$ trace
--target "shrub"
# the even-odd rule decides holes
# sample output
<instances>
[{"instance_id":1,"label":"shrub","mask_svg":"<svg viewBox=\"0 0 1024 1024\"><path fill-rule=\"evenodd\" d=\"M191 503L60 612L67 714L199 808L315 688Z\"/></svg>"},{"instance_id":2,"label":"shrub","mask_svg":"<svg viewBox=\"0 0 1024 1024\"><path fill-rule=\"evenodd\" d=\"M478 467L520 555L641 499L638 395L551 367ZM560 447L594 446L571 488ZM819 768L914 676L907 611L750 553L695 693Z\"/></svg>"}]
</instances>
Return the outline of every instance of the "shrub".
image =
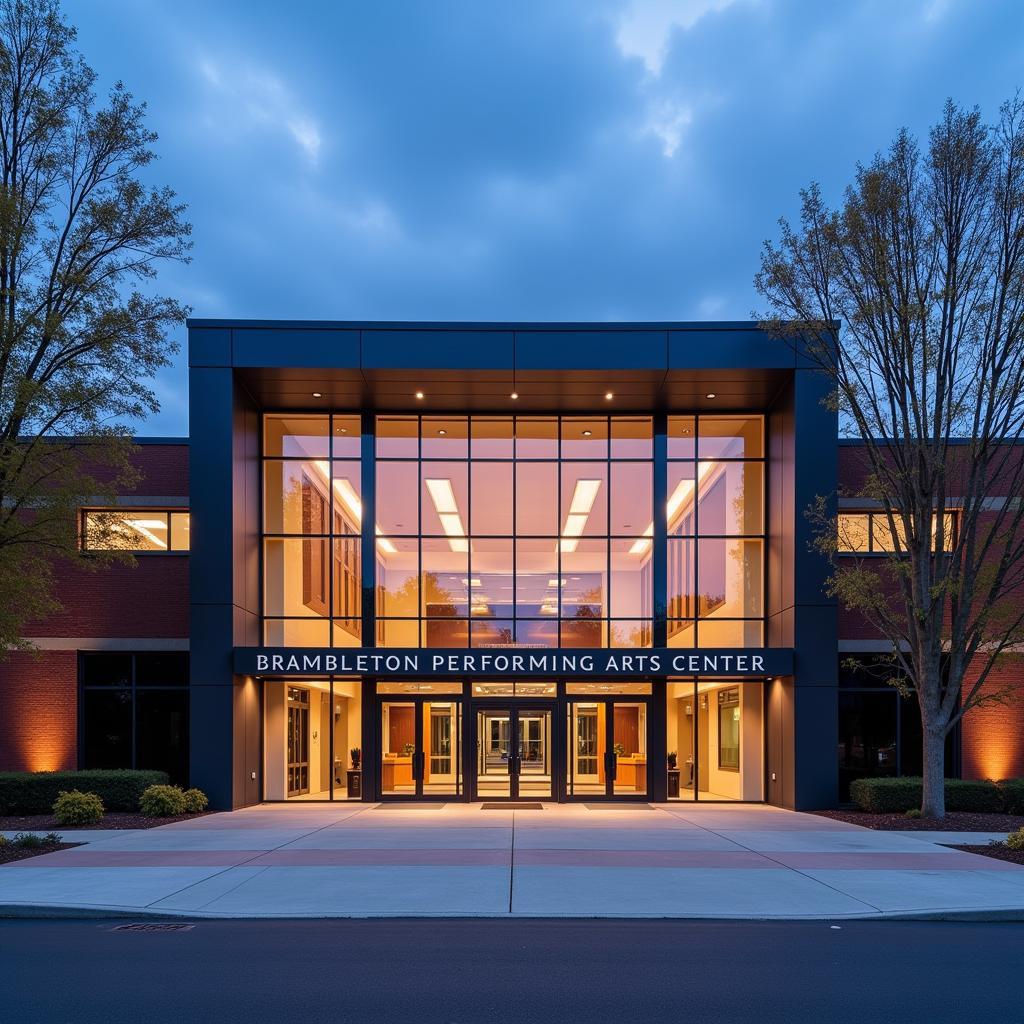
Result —
<instances>
[{"instance_id":1,"label":"shrub","mask_svg":"<svg viewBox=\"0 0 1024 1024\"><path fill-rule=\"evenodd\" d=\"M102 819L104 812L104 806L100 797L94 793L73 790L69 791L61 791L52 808L57 823L61 825L81 825L94 824Z\"/></svg>"},{"instance_id":2,"label":"shrub","mask_svg":"<svg viewBox=\"0 0 1024 1024\"><path fill-rule=\"evenodd\" d=\"M1005 812L1012 814L1024 814L1024 779L1016 778L999 781L998 785L1002 794Z\"/></svg>"},{"instance_id":3,"label":"shrub","mask_svg":"<svg viewBox=\"0 0 1024 1024\"><path fill-rule=\"evenodd\" d=\"M23 849L37 849L49 844L47 838L31 833L21 833L16 835L13 841L15 845Z\"/></svg>"},{"instance_id":4,"label":"shrub","mask_svg":"<svg viewBox=\"0 0 1024 1024\"><path fill-rule=\"evenodd\" d=\"M172 816L185 813L186 807L185 795L179 787L163 784L148 786L139 799L139 810L145 815L157 817Z\"/></svg>"},{"instance_id":5,"label":"shrub","mask_svg":"<svg viewBox=\"0 0 1024 1024\"><path fill-rule=\"evenodd\" d=\"M905 817L909 819L920 819L922 815L920 809L915 807L908 809L905 813Z\"/></svg>"},{"instance_id":6,"label":"shrub","mask_svg":"<svg viewBox=\"0 0 1024 1024\"><path fill-rule=\"evenodd\" d=\"M922 804L922 778L909 776L892 778L867 778L854 780L850 787L851 797L860 810L872 813L903 813ZM952 811L998 812L1003 809L1004 797L999 787L990 780L969 780L947 779L945 785L946 809Z\"/></svg>"},{"instance_id":7,"label":"shrub","mask_svg":"<svg viewBox=\"0 0 1024 1024\"><path fill-rule=\"evenodd\" d=\"M197 788L191 788L184 791L185 810L189 813L197 813L206 809L209 802L205 793L201 790Z\"/></svg>"},{"instance_id":8,"label":"shrub","mask_svg":"<svg viewBox=\"0 0 1024 1024\"><path fill-rule=\"evenodd\" d=\"M168 783L168 774L162 771L118 769L53 772L0 772L0 814L45 814L50 812L60 792L76 789L98 795L108 811L137 811L141 795L148 786Z\"/></svg>"},{"instance_id":9,"label":"shrub","mask_svg":"<svg viewBox=\"0 0 1024 1024\"><path fill-rule=\"evenodd\" d=\"M1011 850L1024 850L1024 827L1014 832L1009 834L1004 844Z\"/></svg>"}]
</instances>

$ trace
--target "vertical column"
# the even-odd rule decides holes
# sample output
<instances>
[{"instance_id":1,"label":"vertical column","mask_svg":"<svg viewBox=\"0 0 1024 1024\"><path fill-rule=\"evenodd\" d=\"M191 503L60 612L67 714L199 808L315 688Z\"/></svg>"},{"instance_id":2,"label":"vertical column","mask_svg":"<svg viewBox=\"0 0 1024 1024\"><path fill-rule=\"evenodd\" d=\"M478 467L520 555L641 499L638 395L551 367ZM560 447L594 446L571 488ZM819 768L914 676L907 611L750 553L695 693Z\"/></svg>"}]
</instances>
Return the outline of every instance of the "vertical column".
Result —
<instances>
[{"instance_id":1,"label":"vertical column","mask_svg":"<svg viewBox=\"0 0 1024 1024\"><path fill-rule=\"evenodd\" d=\"M375 415L365 411L361 417L361 487L362 503L361 542L362 592L361 615L361 643L363 647L376 647L376 528ZM379 717L375 680L363 677L360 682L362 693L362 727L363 801L375 799L380 789Z\"/></svg>"},{"instance_id":2,"label":"vertical column","mask_svg":"<svg viewBox=\"0 0 1024 1024\"><path fill-rule=\"evenodd\" d=\"M653 648L664 648L667 644L667 523L666 511L667 495L667 414L658 411L653 418L653 507L652 580Z\"/></svg>"}]
</instances>

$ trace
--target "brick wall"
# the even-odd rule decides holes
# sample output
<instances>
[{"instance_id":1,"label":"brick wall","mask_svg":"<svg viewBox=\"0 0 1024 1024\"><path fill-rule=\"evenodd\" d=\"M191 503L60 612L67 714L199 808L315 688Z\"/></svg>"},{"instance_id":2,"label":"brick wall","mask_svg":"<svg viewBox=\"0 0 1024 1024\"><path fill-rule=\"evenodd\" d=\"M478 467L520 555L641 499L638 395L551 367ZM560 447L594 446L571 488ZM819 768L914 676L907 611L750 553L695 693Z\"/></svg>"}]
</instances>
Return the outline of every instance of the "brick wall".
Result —
<instances>
[{"instance_id":1,"label":"brick wall","mask_svg":"<svg viewBox=\"0 0 1024 1024\"><path fill-rule=\"evenodd\" d=\"M995 778L1024 777L1024 656L1012 655L1004 658L986 681L983 692L991 694L1008 690L1012 695L1007 705L992 703L970 710L964 717L962 727L962 773L964 778Z\"/></svg>"},{"instance_id":2,"label":"brick wall","mask_svg":"<svg viewBox=\"0 0 1024 1024\"><path fill-rule=\"evenodd\" d=\"M100 641L104 638L187 638L189 629L188 555L144 554L136 557L134 565L112 565L89 570L64 563L56 564L54 595L63 608L44 620L26 625L25 635L42 641L75 638ZM77 767L77 650L42 650L35 655L11 653L0 664L0 770L46 770ZM139 446L134 460L142 475L134 493L157 497L182 497L188 494L188 446L183 444Z\"/></svg>"},{"instance_id":3,"label":"brick wall","mask_svg":"<svg viewBox=\"0 0 1024 1024\"><path fill-rule=\"evenodd\" d=\"M11 652L0 666L0 770L49 770L77 768L77 653L73 651L46 651L35 654Z\"/></svg>"}]
</instances>

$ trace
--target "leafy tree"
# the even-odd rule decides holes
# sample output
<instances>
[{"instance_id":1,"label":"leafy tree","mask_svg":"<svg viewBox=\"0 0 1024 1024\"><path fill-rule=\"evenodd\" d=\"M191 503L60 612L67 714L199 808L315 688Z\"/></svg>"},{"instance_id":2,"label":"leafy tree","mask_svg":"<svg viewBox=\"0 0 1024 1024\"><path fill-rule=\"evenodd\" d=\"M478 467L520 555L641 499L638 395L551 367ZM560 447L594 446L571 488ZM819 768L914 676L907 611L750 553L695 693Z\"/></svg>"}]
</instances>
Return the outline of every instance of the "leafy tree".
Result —
<instances>
[{"instance_id":1,"label":"leafy tree","mask_svg":"<svg viewBox=\"0 0 1024 1024\"><path fill-rule=\"evenodd\" d=\"M141 172L153 161L156 135L144 126L145 108L118 82L102 100L95 93L96 76L75 49L75 34L55 0L0 0L0 651L27 646L21 635L25 624L55 608L52 587L54 557L86 562L78 552L76 511L84 496L106 500L133 482L130 435L124 424L155 412L159 406L148 382L176 350L166 332L182 323L187 311L175 300L151 292L158 265L168 260L187 260L190 228L172 190L144 185Z\"/></svg>"},{"instance_id":2,"label":"leafy tree","mask_svg":"<svg viewBox=\"0 0 1024 1024\"><path fill-rule=\"evenodd\" d=\"M944 740L966 712L987 701L1008 699L991 678L997 662L1024 642L1023 448L1024 394L1024 105L1019 97L1003 105L996 125L985 125L977 109L965 110L948 101L924 148L905 130L866 166L859 165L838 209L830 209L816 184L803 191L799 226L781 221L781 240L766 243L756 287L767 302L766 329L796 338L811 360L831 379L842 424L862 442L865 476L861 496L874 502L895 541L879 577L878 564L847 557L834 560L830 588L848 607L862 614L888 640L902 687L916 695L924 734L924 816L944 816ZM835 554L837 532L834 517L820 534L821 547ZM957 508L955 530L942 510Z\"/></svg>"}]
</instances>

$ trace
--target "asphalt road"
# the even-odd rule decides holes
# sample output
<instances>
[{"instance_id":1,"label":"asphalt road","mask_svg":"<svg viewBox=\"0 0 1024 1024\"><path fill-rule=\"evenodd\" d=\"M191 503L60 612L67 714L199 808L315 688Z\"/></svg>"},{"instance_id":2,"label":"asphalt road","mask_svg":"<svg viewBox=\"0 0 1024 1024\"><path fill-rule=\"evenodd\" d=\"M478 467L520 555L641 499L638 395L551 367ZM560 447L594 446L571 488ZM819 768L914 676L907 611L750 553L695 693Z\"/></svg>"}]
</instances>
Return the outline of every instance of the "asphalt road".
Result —
<instances>
[{"instance_id":1,"label":"asphalt road","mask_svg":"<svg viewBox=\"0 0 1024 1024\"><path fill-rule=\"evenodd\" d=\"M198 921L191 930L159 931L118 930L112 921L0 921L0 1005L3 1019L12 1022L134 1023L285 1024L297 1020L319 1024L550 1024L646 1024L650 1022L794 1024L886 1021L970 1024L982 1020L1013 1022L1024 1019L1019 984L1024 954L1024 924L849 922L837 928L826 923L502 920Z\"/></svg>"}]
</instances>

